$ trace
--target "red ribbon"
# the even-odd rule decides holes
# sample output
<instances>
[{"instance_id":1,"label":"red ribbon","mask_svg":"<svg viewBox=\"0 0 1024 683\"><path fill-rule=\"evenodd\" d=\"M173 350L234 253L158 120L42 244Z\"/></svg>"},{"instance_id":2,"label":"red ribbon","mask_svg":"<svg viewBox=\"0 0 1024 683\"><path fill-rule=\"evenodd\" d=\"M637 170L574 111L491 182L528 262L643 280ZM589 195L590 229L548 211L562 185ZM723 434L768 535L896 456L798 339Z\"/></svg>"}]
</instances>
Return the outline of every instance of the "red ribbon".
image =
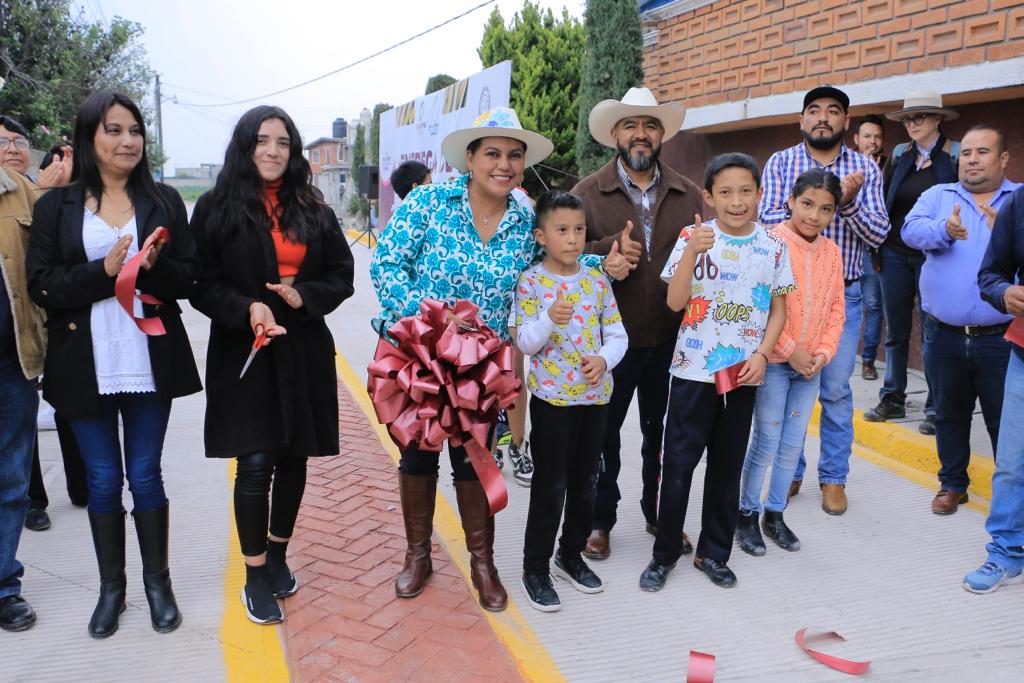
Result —
<instances>
[{"instance_id":1,"label":"red ribbon","mask_svg":"<svg viewBox=\"0 0 1024 683\"><path fill-rule=\"evenodd\" d=\"M719 370L714 373L717 394L722 395L742 386L738 379L746 360L741 362Z\"/></svg>"},{"instance_id":2,"label":"red ribbon","mask_svg":"<svg viewBox=\"0 0 1024 683\"><path fill-rule=\"evenodd\" d=\"M711 654L690 650L687 672L687 683L713 683L716 665L716 657Z\"/></svg>"},{"instance_id":3,"label":"red ribbon","mask_svg":"<svg viewBox=\"0 0 1024 683\"><path fill-rule=\"evenodd\" d=\"M836 632L827 632L813 635L809 637L806 635L807 627L796 632L794 637L797 645L810 656L829 667L847 674L858 675L865 673L870 665L870 661L861 662L844 659L808 648L808 642L845 642L844 638Z\"/></svg>"},{"instance_id":4,"label":"red ribbon","mask_svg":"<svg viewBox=\"0 0 1024 683\"><path fill-rule=\"evenodd\" d=\"M402 449L414 442L424 451L440 452L446 440L451 447L464 446L487 496L492 515L507 506L508 494L503 479L491 456L489 432L499 410L511 406L519 395L521 382L514 373L512 345L502 341L477 316L479 308L470 302L461 300L452 307L438 301L427 299L420 302L420 313L400 320L389 328L388 334L397 344L380 339L373 361L368 367L368 390L379 422L387 425L390 434ZM469 324L465 330L449 320L449 312Z\"/></svg>"},{"instance_id":5,"label":"red ribbon","mask_svg":"<svg viewBox=\"0 0 1024 683\"><path fill-rule=\"evenodd\" d=\"M118 274L115 284L115 296L121 306L132 319L143 333L150 336L159 336L167 333L160 317L146 318L136 317L134 313L134 302L136 297L145 304L162 305L162 301L148 294L137 293L137 281L142 263L150 251L160 244L165 243L170 240L169 232L163 227L158 227L147 239L137 254L126 262Z\"/></svg>"},{"instance_id":6,"label":"red ribbon","mask_svg":"<svg viewBox=\"0 0 1024 683\"><path fill-rule=\"evenodd\" d=\"M1024 318L1016 317L1011 323L1005 333L1004 338L1008 341L1020 347L1024 348Z\"/></svg>"}]
</instances>

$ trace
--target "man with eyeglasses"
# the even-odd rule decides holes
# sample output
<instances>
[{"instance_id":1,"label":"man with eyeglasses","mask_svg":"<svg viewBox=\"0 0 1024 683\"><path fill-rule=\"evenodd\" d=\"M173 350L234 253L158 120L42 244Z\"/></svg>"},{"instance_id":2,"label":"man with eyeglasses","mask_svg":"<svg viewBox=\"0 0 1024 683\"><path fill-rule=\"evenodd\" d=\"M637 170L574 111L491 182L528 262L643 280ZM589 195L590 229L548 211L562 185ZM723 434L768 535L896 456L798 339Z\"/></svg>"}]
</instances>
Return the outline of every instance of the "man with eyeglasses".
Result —
<instances>
[{"instance_id":1,"label":"man with eyeglasses","mask_svg":"<svg viewBox=\"0 0 1024 683\"><path fill-rule=\"evenodd\" d=\"M5 115L0 115L0 167L10 170L27 177L43 190L64 185L70 182L72 163L69 146L64 148L64 159L56 160L45 169L40 171L34 179L28 174L31 163L31 146L28 132L17 120Z\"/></svg>"},{"instance_id":2,"label":"man with eyeglasses","mask_svg":"<svg viewBox=\"0 0 1024 683\"><path fill-rule=\"evenodd\" d=\"M845 283L845 304L846 318L836 355L822 371L819 399L821 407L818 479L822 494L822 508L827 514L840 515L848 509L845 489L853 440L853 397L849 381L854 369L861 323L863 255L865 248L877 247L884 241L889 229L882 190L882 174L873 160L847 147L842 141L849 124L849 96L838 88L824 84L805 94L799 121L804 140L797 145L773 154L766 163L763 175L764 192L759 207L760 222L767 227L779 224L787 218L786 202L799 175L813 168L823 169L840 177L843 192L839 207L823 234L837 243L841 250ZM790 489L790 498L799 492L806 463L802 455Z\"/></svg>"}]
</instances>

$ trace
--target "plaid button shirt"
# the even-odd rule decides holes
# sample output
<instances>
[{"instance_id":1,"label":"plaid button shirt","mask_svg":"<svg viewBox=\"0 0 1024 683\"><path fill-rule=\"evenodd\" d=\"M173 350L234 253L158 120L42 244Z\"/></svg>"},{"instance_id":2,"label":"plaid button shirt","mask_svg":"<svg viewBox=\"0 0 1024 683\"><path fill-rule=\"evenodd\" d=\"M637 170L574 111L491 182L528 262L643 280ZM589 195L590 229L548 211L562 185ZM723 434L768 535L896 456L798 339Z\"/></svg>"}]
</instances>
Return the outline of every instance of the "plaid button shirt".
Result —
<instances>
[{"instance_id":1,"label":"plaid button shirt","mask_svg":"<svg viewBox=\"0 0 1024 683\"><path fill-rule=\"evenodd\" d=\"M865 181L858 194L850 204L840 207L823 233L841 248L845 280L853 280L862 276L862 258L865 247L880 247L889 231L890 225L883 196L881 171L873 160L841 144L839 153L830 163L823 165L809 155L805 142L793 147L774 153L765 165L762 182L765 190L759 206L760 223L768 226L780 223L787 218L786 202L798 176L813 168L821 168L837 175L840 179L859 170L864 173Z\"/></svg>"},{"instance_id":2,"label":"plaid button shirt","mask_svg":"<svg viewBox=\"0 0 1024 683\"><path fill-rule=\"evenodd\" d=\"M641 189L632 179L626 171L620 158L616 164L619 177L632 198L642 222L643 233L646 249L650 254L653 223L653 208L656 204L660 175L660 167L656 164L653 178L651 183L646 190Z\"/></svg>"}]
</instances>

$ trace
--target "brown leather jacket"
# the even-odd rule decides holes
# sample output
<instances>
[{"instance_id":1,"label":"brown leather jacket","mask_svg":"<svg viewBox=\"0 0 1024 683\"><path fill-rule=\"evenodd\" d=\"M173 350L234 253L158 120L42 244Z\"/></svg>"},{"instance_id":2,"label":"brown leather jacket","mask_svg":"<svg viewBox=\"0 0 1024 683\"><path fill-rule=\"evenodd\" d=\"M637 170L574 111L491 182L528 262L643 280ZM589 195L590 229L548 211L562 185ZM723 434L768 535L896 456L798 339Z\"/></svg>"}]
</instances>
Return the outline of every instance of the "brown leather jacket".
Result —
<instances>
[{"instance_id":1,"label":"brown leather jacket","mask_svg":"<svg viewBox=\"0 0 1024 683\"><path fill-rule=\"evenodd\" d=\"M34 379L42 373L46 346L46 340L43 325L44 313L29 299L25 263L34 203L42 192L26 178L10 170L0 170L4 176L0 180L3 186L0 190L0 273L5 290L2 295L9 297L14 324L17 350L22 371L27 379Z\"/></svg>"},{"instance_id":2,"label":"brown leather jacket","mask_svg":"<svg viewBox=\"0 0 1024 683\"><path fill-rule=\"evenodd\" d=\"M627 221L634 221L634 238L641 242L643 252L637 267L625 280L613 282L613 289L629 339L629 348L647 348L657 346L675 338L683 312L674 312L667 305L667 284L661 280L660 275L682 229L693 223L694 214L703 212L702 192L693 182L660 162L660 179L654 211L650 253L644 244L639 216L635 204L618 175L615 157L604 166L578 183L571 192L584 200L587 223L587 252L606 255L623 230Z\"/></svg>"}]
</instances>

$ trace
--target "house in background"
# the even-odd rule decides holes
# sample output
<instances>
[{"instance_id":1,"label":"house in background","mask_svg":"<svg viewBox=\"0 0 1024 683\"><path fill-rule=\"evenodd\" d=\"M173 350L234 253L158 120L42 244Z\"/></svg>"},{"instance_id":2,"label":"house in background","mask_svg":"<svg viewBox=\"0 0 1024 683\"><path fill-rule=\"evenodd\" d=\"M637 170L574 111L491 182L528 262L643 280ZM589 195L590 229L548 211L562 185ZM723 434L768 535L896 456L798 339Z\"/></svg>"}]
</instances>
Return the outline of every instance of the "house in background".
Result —
<instances>
[{"instance_id":1,"label":"house in background","mask_svg":"<svg viewBox=\"0 0 1024 683\"><path fill-rule=\"evenodd\" d=\"M345 136L333 137L318 138L305 146L313 175L313 183L323 194L324 200L340 218L344 212L344 201L348 194L346 185L351 175L351 154L349 142Z\"/></svg>"}]
</instances>

